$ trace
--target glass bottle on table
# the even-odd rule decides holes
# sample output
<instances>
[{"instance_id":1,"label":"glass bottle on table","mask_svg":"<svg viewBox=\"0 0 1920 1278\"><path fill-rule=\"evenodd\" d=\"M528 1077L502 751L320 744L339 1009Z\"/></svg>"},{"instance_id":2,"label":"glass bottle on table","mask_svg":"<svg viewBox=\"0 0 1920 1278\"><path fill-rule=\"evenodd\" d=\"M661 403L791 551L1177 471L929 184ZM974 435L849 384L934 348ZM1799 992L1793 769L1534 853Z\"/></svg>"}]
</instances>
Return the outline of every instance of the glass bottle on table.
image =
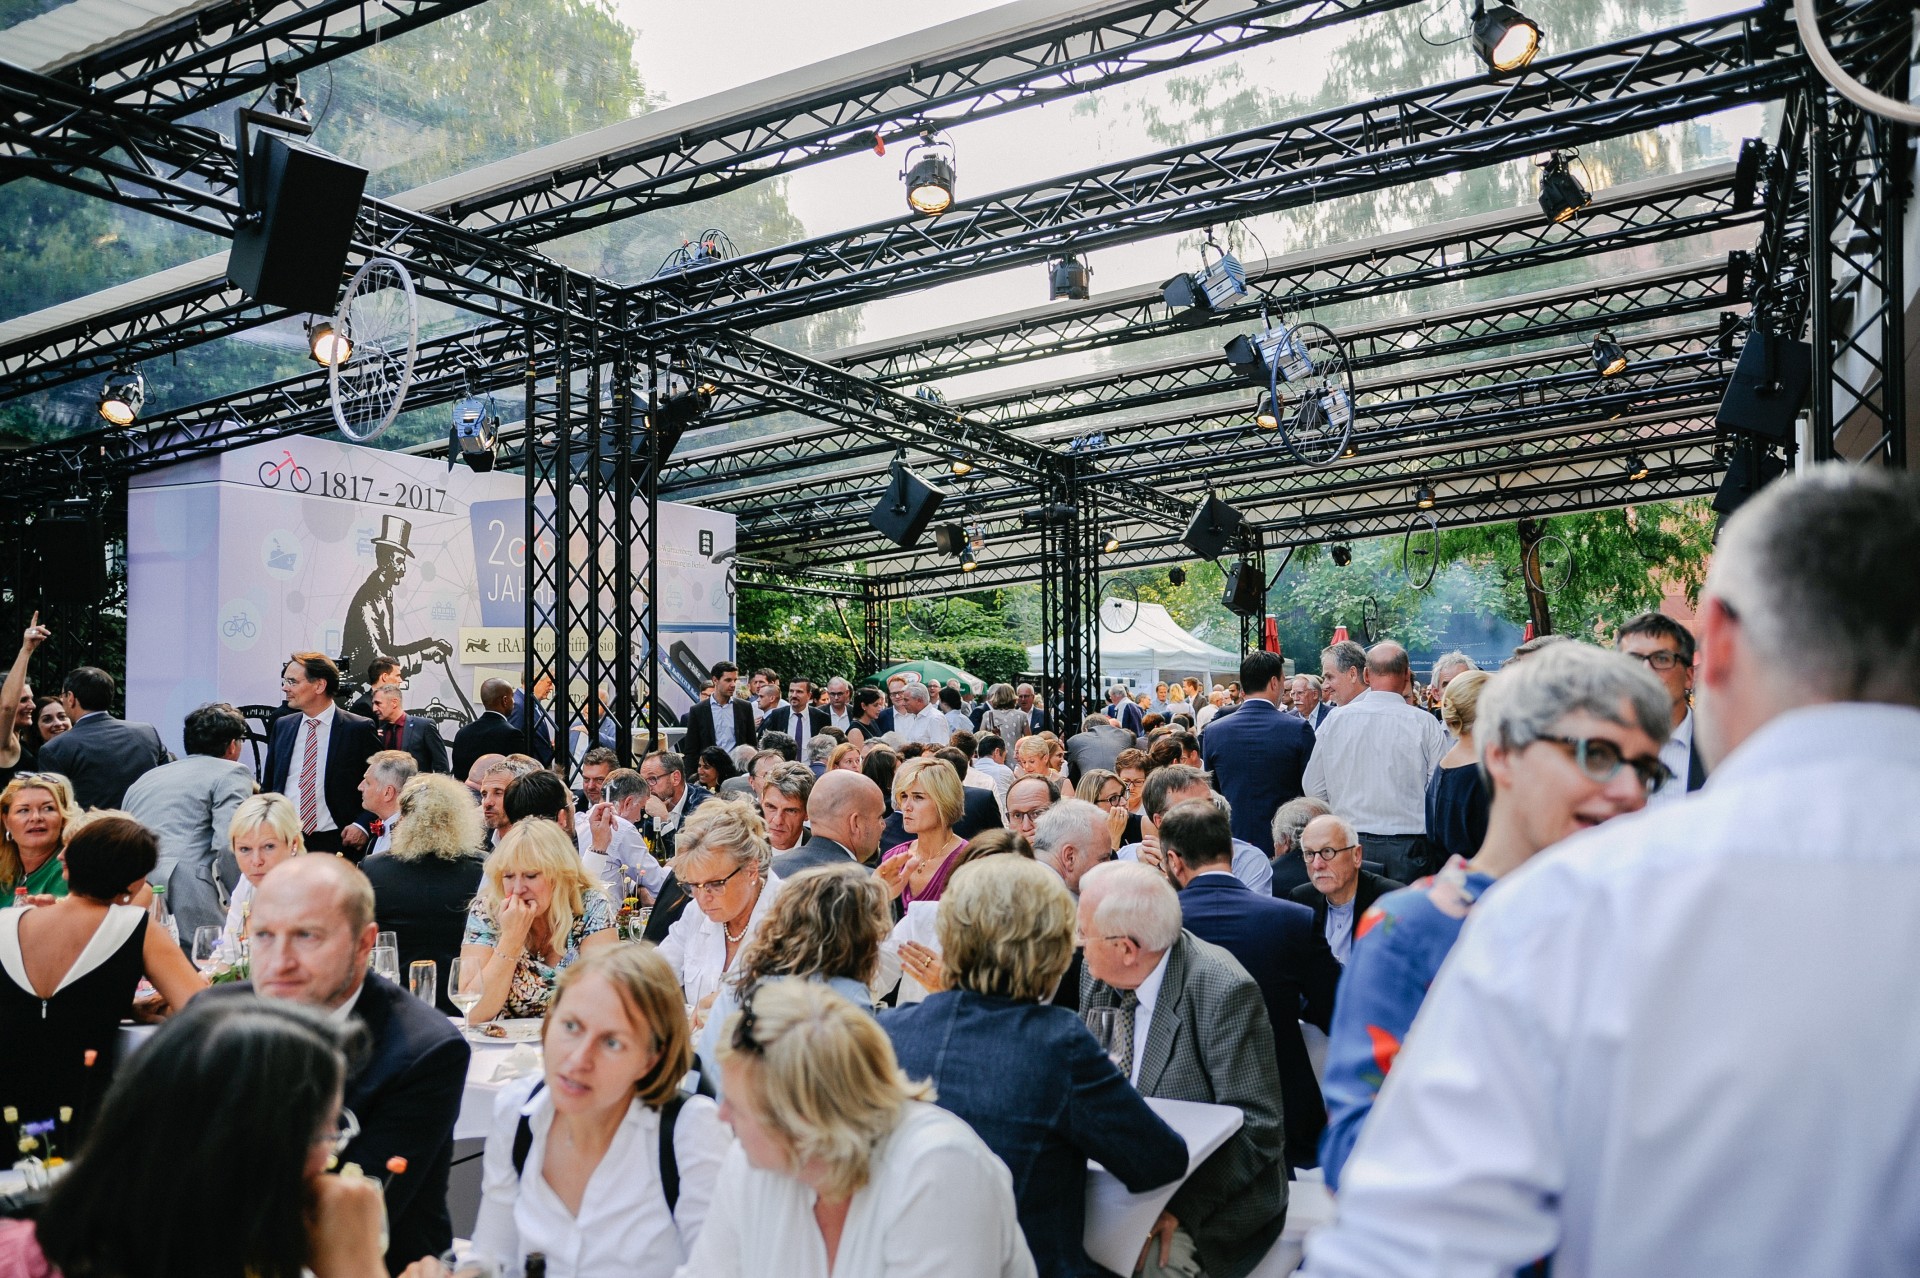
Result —
<instances>
[{"instance_id":1,"label":"glass bottle on table","mask_svg":"<svg viewBox=\"0 0 1920 1278\"><path fill-rule=\"evenodd\" d=\"M177 945L179 941L178 925L166 903L166 889L164 885L153 885L153 899L149 908L150 926L158 930L164 931Z\"/></svg>"}]
</instances>

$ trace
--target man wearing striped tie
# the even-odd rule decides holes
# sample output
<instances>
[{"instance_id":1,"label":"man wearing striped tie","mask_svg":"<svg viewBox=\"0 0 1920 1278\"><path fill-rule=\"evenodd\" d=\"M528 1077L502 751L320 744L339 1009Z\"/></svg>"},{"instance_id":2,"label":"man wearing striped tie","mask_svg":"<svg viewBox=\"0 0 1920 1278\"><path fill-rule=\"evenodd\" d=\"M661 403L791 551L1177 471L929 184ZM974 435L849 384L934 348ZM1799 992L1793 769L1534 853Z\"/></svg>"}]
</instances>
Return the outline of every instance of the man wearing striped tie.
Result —
<instances>
[{"instance_id":1,"label":"man wearing striped tie","mask_svg":"<svg viewBox=\"0 0 1920 1278\"><path fill-rule=\"evenodd\" d=\"M341 679L335 663L320 652L293 653L283 673L282 688L290 711L273 722L264 786L289 797L299 811L305 844L309 850L343 852L356 862L365 851L372 815L363 813L358 787L371 757L381 748L373 721L336 708L334 699Z\"/></svg>"}]
</instances>

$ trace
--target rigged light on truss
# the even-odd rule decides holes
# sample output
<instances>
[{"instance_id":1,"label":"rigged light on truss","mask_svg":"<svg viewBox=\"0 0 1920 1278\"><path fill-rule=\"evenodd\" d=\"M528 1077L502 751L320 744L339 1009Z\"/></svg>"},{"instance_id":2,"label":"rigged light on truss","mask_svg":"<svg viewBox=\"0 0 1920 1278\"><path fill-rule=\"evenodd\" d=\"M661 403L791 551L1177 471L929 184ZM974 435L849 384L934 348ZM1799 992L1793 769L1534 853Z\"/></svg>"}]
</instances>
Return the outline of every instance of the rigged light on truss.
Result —
<instances>
[{"instance_id":1,"label":"rigged light on truss","mask_svg":"<svg viewBox=\"0 0 1920 1278\"><path fill-rule=\"evenodd\" d=\"M1184 586L1188 577L1183 567L1175 566L1169 570L1168 577L1169 584L1174 587Z\"/></svg>"},{"instance_id":2,"label":"rigged light on truss","mask_svg":"<svg viewBox=\"0 0 1920 1278\"><path fill-rule=\"evenodd\" d=\"M144 405L146 388L143 376L136 370L119 368L109 375L100 390L97 409L101 417L113 426L121 427L131 425L137 418Z\"/></svg>"},{"instance_id":3,"label":"rigged light on truss","mask_svg":"<svg viewBox=\"0 0 1920 1278\"><path fill-rule=\"evenodd\" d=\"M1263 393L1256 410L1254 421L1257 427L1264 430L1274 430L1278 428L1279 422L1278 410L1271 395Z\"/></svg>"},{"instance_id":4,"label":"rigged light on truss","mask_svg":"<svg viewBox=\"0 0 1920 1278\"><path fill-rule=\"evenodd\" d=\"M454 404L450 428L448 466L450 470L456 457L477 473L487 473L494 469L500 420L496 407L490 397L470 396Z\"/></svg>"},{"instance_id":5,"label":"rigged light on truss","mask_svg":"<svg viewBox=\"0 0 1920 1278\"><path fill-rule=\"evenodd\" d=\"M1051 259L1049 266L1049 300L1087 300L1090 296L1090 267L1082 254L1068 253Z\"/></svg>"},{"instance_id":6,"label":"rigged light on truss","mask_svg":"<svg viewBox=\"0 0 1920 1278\"><path fill-rule=\"evenodd\" d=\"M310 360L324 367L347 363L352 358L353 344L347 336L336 331L330 322L322 320L312 324L308 331Z\"/></svg>"},{"instance_id":7,"label":"rigged light on truss","mask_svg":"<svg viewBox=\"0 0 1920 1278\"><path fill-rule=\"evenodd\" d=\"M1541 30L1538 24L1510 5L1503 4L1487 9L1483 0L1478 0L1473 18L1472 41L1475 51L1492 70L1499 72L1516 70L1532 62L1540 50Z\"/></svg>"},{"instance_id":8,"label":"rigged light on truss","mask_svg":"<svg viewBox=\"0 0 1920 1278\"><path fill-rule=\"evenodd\" d=\"M1330 553L1332 561L1336 566L1344 567L1350 565L1352 558L1352 551L1350 546L1342 544L1331 547Z\"/></svg>"},{"instance_id":9,"label":"rigged light on truss","mask_svg":"<svg viewBox=\"0 0 1920 1278\"><path fill-rule=\"evenodd\" d=\"M1597 372L1603 377L1613 377L1628 367L1628 358L1624 349L1609 331L1603 331L1592 340L1591 355Z\"/></svg>"},{"instance_id":10,"label":"rigged light on truss","mask_svg":"<svg viewBox=\"0 0 1920 1278\"><path fill-rule=\"evenodd\" d=\"M906 186L907 201L913 212L933 217L946 211L953 204L957 178L957 171L951 144L937 139L932 130L921 133L921 142L907 151L902 175Z\"/></svg>"},{"instance_id":11,"label":"rigged light on truss","mask_svg":"<svg viewBox=\"0 0 1920 1278\"><path fill-rule=\"evenodd\" d=\"M1546 216L1555 223L1568 222L1591 203L1591 195L1587 188L1571 171L1571 161L1576 157L1574 153L1555 151L1541 164L1542 174L1540 184L1539 203Z\"/></svg>"},{"instance_id":12,"label":"rigged light on truss","mask_svg":"<svg viewBox=\"0 0 1920 1278\"><path fill-rule=\"evenodd\" d=\"M1102 553L1110 554L1119 550L1123 544L1121 539L1116 532L1110 530L1103 534L1101 547Z\"/></svg>"},{"instance_id":13,"label":"rigged light on truss","mask_svg":"<svg viewBox=\"0 0 1920 1278\"><path fill-rule=\"evenodd\" d=\"M1416 505L1418 509L1429 510L1434 507L1436 500L1434 490L1430 485L1423 483L1416 489Z\"/></svg>"},{"instance_id":14,"label":"rigged light on truss","mask_svg":"<svg viewBox=\"0 0 1920 1278\"><path fill-rule=\"evenodd\" d=\"M963 458L954 458L950 464L950 472L957 477L963 477L973 472L974 468L972 463Z\"/></svg>"},{"instance_id":15,"label":"rigged light on truss","mask_svg":"<svg viewBox=\"0 0 1920 1278\"><path fill-rule=\"evenodd\" d=\"M1627 469L1630 481L1639 481L1647 479L1650 475L1651 469L1642 456L1635 454L1629 458Z\"/></svg>"}]
</instances>

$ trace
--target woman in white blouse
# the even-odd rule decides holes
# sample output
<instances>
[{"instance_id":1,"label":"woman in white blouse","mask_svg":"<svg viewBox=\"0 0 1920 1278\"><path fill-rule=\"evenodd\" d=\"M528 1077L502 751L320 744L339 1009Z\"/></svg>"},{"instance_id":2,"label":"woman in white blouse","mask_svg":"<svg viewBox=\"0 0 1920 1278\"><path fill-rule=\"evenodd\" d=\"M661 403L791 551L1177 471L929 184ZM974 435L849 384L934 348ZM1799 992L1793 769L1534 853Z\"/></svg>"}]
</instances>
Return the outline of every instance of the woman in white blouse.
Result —
<instances>
[{"instance_id":1,"label":"woman in white blouse","mask_svg":"<svg viewBox=\"0 0 1920 1278\"><path fill-rule=\"evenodd\" d=\"M713 1101L677 1091L692 1059L691 1034L674 976L653 946L620 946L584 956L562 974L542 1028L543 1072L505 1086L498 1098L483 1158L483 1197L473 1238L474 1252L519 1273L529 1253L545 1254L549 1278L669 1278L691 1253L707 1215L719 1166L730 1142ZM671 1136L663 1141L662 1127L671 1115Z\"/></svg>"},{"instance_id":2,"label":"woman in white blouse","mask_svg":"<svg viewBox=\"0 0 1920 1278\"><path fill-rule=\"evenodd\" d=\"M676 839L675 877L699 909L683 911L658 949L675 971L697 1026L702 1024L722 981L770 909L781 882L771 871L772 853L764 821L748 802L709 799L685 819Z\"/></svg>"},{"instance_id":3,"label":"woman in white blouse","mask_svg":"<svg viewBox=\"0 0 1920 1278\"><path fill-rule=\"evenodd\" d=\"M738 1139L722 1166L714 1197L727 1206L710 1218L680 1278L1030 1278L1036 1268L1017 1222L1010 1172L963 1121L925 1101L928 1089L911 1085L898 1068L889 1039L873 1018L824 985L809 981L785 981L757 987L723 1028L719 1056L726 1089L721 1112Z\"/></svg>"},{"instance_id":4,"label":"woman in white blouse","mask_svg":"<svg viewBox=\"0 0 1920 1278\"><path fill-rule=\"evenodd\" d=\"M305 852L299 812L293 802L283 795L269 792L249 796L235 810L229 826L229 841L242 877L230 898L230 906L223 932L223 944L227 947L229 959L237 956L244 939L253 891L268 871L289 858Z\"/></svg>"}]
</instances>

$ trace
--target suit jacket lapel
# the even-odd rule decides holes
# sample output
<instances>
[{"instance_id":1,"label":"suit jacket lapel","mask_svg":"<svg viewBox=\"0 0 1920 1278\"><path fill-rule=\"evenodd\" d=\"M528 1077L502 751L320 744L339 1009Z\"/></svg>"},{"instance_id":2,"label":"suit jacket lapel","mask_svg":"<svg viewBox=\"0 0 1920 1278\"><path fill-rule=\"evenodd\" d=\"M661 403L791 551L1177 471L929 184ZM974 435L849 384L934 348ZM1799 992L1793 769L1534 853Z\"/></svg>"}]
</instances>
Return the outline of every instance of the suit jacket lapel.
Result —
<instances>
[{"instance_id":1,"label":"suit jacket lapel","mask_svg":"<svg viewBox=\"0 0 1920 1278\"><path fill-rule=\"evenodd\" d=\"M1153 1012L1139 1074L1139 1091L1144 1095L1153 1095L1171 1058L1184 1015L1184 979L1188 950L1184 932L1162 960L1167 965Z\"/></svg>"},{"instance_id":2,"label":"suit jacket lapel","mask_svg":"<svg viewBox=\"0 0 1920 1278\"><path fill-rule=\"evenodd\" d=\"M1700 789L1704 784L1707 774L1703 759L1699 751L1697 736L1690 743L1690 749L1688 773L1686 781L1687 790L1691 792Z\"/></svg>"}]
</instances>

